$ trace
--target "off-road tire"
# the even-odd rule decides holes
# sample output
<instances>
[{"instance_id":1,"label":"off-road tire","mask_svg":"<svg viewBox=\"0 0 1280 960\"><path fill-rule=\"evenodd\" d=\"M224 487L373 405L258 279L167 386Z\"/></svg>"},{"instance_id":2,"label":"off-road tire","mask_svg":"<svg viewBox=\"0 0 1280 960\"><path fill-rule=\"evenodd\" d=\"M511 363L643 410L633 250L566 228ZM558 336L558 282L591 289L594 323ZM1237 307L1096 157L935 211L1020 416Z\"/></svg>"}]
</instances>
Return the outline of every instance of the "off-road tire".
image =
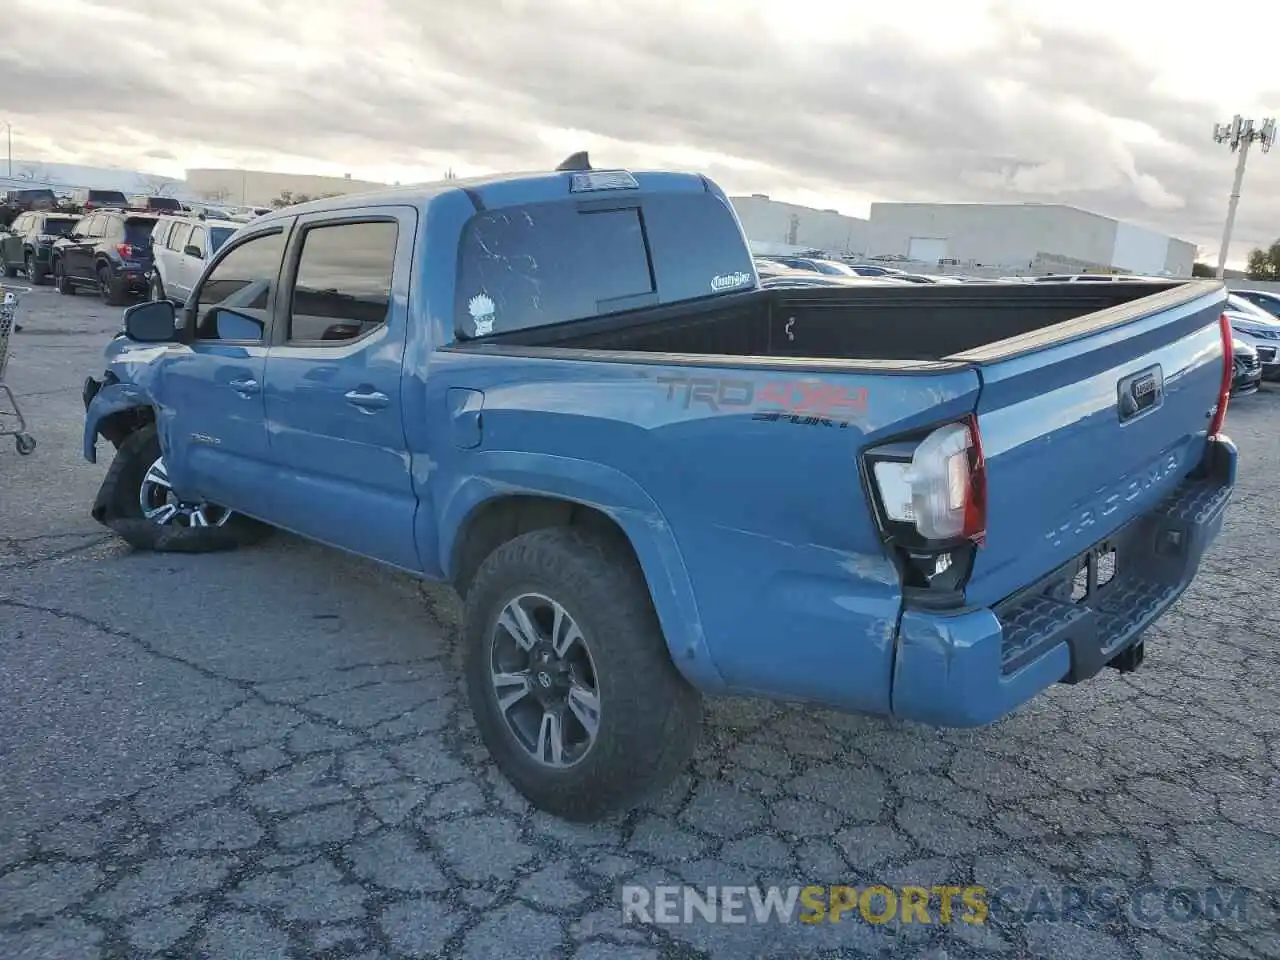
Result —
<instances>
[{"instance_id":1,"label":"off-road tire","mask_svg":"<svg viewBox=\"0 0 1280 960\"><path fill-rule=\"evenodd\" d=\"M55 288L60 295L74 296L77 291L75 286L66 274L65 265L61 260L55 262L53 267Z\"/></svg>"},{"instance_id":2,"label":"off-road tire","mask_svg":"<svg viewBox=\"0 0 1280 960\"><path fill-rule=\"evenodd\" d=\"M97 275L100 295L104 303L109 306L121 306L125 304L126 299L123 282L112 277L112 270L104 265L98 266Z\"/></svg>"},{"instance_id":3,"label":"off-road tire","mask_svg":"<svg viewBox=\"0 0 1280 960\"><path fill-rule=\"evenodd\" d=\"M32 254L28 253L25 258L25 271L29 282L36 286L42 286L46 284L47 278L47 271L45 267L37 262Z\"/></svg>"},{"instance_id":4,"label":"off-road tire","mask_svg":"<svg viewBox=\"0 0 1280 960\"><path fill-rule=\"evenodd\" d=\"M627 548L569 527L551 527L528 532L500 546L483 562L466 594L463 618L467 692L480 735L502 774L537 808L570 821L591 822L624 811L670 783L687 764L696 745L702 720L702 698L673 665L642 571ZM490 642L498 618L510 599L534 591L561 603L583 630L594 662L601 707L598 736L588 755L566 770L539 765L516 741L498 707L490 672Z\"/></svg>"},{"instance_id":5,"label":"off-road tire","mask_svg":"<svg viewBox=\"0 0 1280 960\"><path fill-rule=\"evenodd\" d=\"M158 524L144 517L139 499L139 491L146 472L162 453L154 425L147 425L127 436L121 443L100 489L91 512L94 519L111 529L136 550L157 552L196 553L223 551L251 545L270 535L272 528L239 514L233 514L224 526L196 528Z\"/></svg>"}]
</instances>

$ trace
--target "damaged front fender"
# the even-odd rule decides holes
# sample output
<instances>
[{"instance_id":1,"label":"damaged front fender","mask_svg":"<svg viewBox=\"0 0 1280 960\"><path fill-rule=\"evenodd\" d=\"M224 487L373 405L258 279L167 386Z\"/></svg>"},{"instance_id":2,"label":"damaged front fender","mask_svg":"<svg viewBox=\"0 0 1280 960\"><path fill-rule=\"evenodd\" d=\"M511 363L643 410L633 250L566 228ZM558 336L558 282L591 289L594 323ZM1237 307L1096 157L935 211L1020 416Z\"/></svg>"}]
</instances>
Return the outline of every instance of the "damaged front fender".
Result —
<instances>
[{"instance_id":1,"label":"damaged front fender","mask_svg":"<svg viewBox=\"0 0 1280 960\"><path fill-rule=\"evenodd\" d=\"M94 382L86 384L84 395L86 410L83 439L83 455L89 463L97 463L96 450L97 438L101 435L117 446L123 436L115 435L108 425L120 414L129 411L137 411L140 420L148 420L152 418L154 407L149 393L136 384L124 382L107 382L95 387Z\"/></svg>"}]
</instances>

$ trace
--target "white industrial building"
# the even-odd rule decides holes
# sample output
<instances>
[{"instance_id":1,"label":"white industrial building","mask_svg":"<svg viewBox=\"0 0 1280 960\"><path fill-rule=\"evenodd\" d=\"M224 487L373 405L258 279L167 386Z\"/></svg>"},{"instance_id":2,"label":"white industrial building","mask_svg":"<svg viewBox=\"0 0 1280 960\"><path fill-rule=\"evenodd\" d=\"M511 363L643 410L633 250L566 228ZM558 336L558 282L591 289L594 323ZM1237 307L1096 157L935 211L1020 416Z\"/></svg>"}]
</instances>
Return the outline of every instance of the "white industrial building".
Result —
<instances>
[{"instance_id":1,"label":"white industrial building","mask_svg":"<svg viewBox=\"0 0 1280 960\"><path fill-rule=\"evenodd\" d=\"M186 170L186 189L194 198L206 201L258 206L268 206L285 191L295 197L305 195L312 198L325 195L365 192L390 188L389 184L354 179L349 176L337 177L242 169L205 169Z\"/></svg>"},{"instance_id":2,"label":"white industrial building","mask_svg":"<svg viewBox=\"0 0 1280 960\"><path fill-rule=\"evenodd\" d=\"M868 220L842 215L834 210L823 210L773 201L764 193L729 198L756 254L779 254L804 249L817 249L836 255L864 255L866 251Z\"/></svg>"},{"instance_id":3,"label":"white industrial building","mask_svg":"<svg viewBox=\"0 0 1280 960\"><path fill-rule=\"evenodd\" d=\"M1045 272L1065 270L1123 272L1153 275L1191 276L1197 245L1106 216L1060 204L1034 203L997 204L979 203L872 203L867 255L875 257L896 256L927 264L943 263L960 269L983 268Z\"/></svg>"},{"instance_id":4,"label":"white industrial building","mask_svg":"<svg viewBox=\"0 0 1280 960\"><path fill-rule=\"evenodd\" d=\"M1030 203L872 203L868 220L776 201L761 194L730 198L756 254L777 254L815 248L831 255L904 260L920 271L967 272L977 275L1066 272L1121 272L1154 275L1190 276L1198 248L1194 244L1126 222L1062 204Z\"/></svg>"}]
</instances>

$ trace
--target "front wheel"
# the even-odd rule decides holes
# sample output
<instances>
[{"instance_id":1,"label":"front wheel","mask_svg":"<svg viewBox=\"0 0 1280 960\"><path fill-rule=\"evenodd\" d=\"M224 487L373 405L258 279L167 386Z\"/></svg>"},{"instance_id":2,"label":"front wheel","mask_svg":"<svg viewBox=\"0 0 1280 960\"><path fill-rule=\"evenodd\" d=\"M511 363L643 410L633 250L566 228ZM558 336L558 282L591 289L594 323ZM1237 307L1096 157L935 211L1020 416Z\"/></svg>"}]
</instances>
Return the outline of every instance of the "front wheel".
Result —
<instances>
[{"instance_id":1,"label":"front wheel","mask_svg":"<svg viewBox=\"0 0 1280 960\"><path fill-rule=\"evenodd\" d=\"M55 288L60 295L75 295L76 289L67 275L65 265L62 260L56 260L53 266Z\"/></svg>"},{"instance_id":2,"label":"front wheel","mask_svg":"<svg viewBox=\"0 0 1280 960\"><path fill-rule=\"evenodd\" d=\"M25 260L25 271L28 278L33 285L41 286L45 284L46 276L46 269L43 264L38 263L32 253L27 253Z\"/></svg>"},{"instance_id":3,"label":"front wheel","mask_svg":"<svg viewBox=\"0 0 1280 960\"><path fill-rule=\"evenodd\" d=\"M701 718L701 698L673 665L643 576L633 556L621 546L570 528L548 528L524 534L499 547L482 565L466 595L463 633L467 656L466 688L480 734L501 772L537 808L571 821L593 821L624 810L671 781L688 761L696 744Z\"/></svg>"},{"instance_id":4,"label":"front wheel","mask_svg":"<svg viewBox=\"0 0 1280 960\"><path fill-rule=\"evenodd\" d=\"M231 549L255 542L271 531L269 527L219 506L203 501L186 501L179 498L172 488L154 425L148 425L130 435L121 443L92 510L93 518L112 529L136 549L163 552L206 552Z\"/></svg>"}]
</instances>

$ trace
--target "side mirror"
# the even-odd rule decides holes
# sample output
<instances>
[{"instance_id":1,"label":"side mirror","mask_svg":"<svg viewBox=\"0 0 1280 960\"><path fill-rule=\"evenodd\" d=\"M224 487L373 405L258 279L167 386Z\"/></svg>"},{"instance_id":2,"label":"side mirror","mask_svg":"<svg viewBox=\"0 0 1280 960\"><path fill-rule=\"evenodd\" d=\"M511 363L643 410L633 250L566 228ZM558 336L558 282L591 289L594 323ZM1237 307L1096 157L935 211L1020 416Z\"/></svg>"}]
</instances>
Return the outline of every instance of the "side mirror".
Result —
<instances>
[{"instance_id":1,"label":"side mirror","mask_svg":"<svg viewBox=\"0 0 1280 960\"><path fill-rule=\"evenodd\" d=\"M199 247L192 245L187 245L184 249L184 255L198 259L204 259L204 253Z\"/></svg>"},{"instance_id":2,"label":"side mirror","mask_svg":"<svg viewBox=\"0 0 1280 960\"><path fill-rule=\"evenodd\" d=\"M266 325L254 318L225 308L213 307L215 329L219 340L257 342L263 339Z\"/></svg>"},{"instance_id":3,"label":"side mirror","mask_svg":"<svg viewBox=\"0 0 1280 960\"><path fill-rule=\"evenodd\" d=\"M174 342L176 338L176 309L170 301L151 301L128 308L124 314L124 328L126 336L131 340L142 343L161 343Z\"/></svg>"}]
</instances>

